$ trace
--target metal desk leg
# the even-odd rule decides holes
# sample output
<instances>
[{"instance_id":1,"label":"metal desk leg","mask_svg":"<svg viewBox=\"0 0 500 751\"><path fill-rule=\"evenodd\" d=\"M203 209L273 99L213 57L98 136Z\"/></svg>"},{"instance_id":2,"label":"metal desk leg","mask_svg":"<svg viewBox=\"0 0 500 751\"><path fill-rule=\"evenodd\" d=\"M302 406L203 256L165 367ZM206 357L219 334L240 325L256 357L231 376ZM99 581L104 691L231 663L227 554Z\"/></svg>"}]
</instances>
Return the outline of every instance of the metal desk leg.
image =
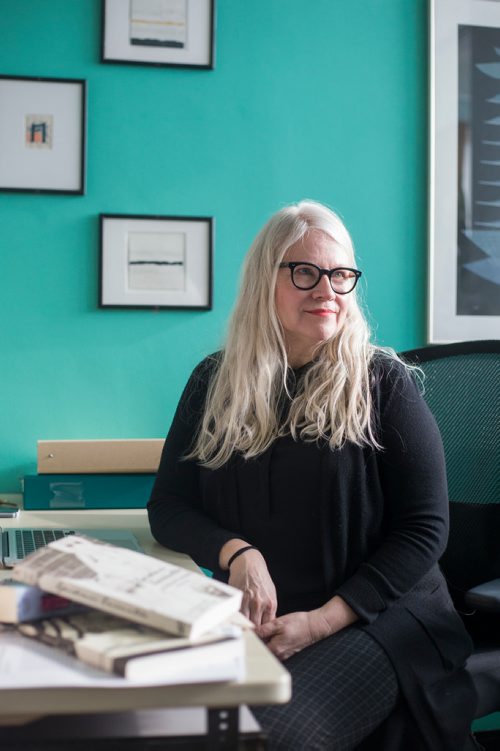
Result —
<instances>
[{"instance_id":1,"label":"metal desk leg","mask_svg":"<svg viewBox=\"0 0 500 751\"><path fill-rule=\"evenodd\" d=\"M207 747L208 751L235 751L238 747L239 725L239 707L208 709L208 743Z\"/></svg>"}]
</instances>

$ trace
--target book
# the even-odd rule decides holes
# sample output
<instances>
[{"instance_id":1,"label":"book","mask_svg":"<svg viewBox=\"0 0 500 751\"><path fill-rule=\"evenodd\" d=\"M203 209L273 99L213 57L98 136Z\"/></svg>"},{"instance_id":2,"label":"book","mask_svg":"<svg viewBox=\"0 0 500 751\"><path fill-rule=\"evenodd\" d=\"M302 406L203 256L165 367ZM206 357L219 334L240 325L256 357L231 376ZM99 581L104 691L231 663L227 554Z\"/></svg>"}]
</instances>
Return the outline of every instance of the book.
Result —
<instances>
[{"instance_id":1,"label":"book","mask_svg":"<svg viewBox=\"0 0 500 751\"><path fill-rule=\"evenodd\" d=\"M37 472L41 474L46 473L53 474L82 473L156 473L158 468L165 439L99 439L97 440L38 440L37 445Z\"/></svg>"},{"instance_id":2,"label":"book","mask_svg":"<svg viewBox=\"0 0 500 751\"><path fill-rule=\"evenodd\" d=\"M57 509L66 509L137 508L145 508L151 493L155 478L155 474L47 474L25 475L23 479L24 510Z\"/></svg>"},{"instance_id":3,"label":"book","mask_svg":"<svg viewBox=\"0 0 500 751\"><path fill-rule=\"evenodd\" d=\"M242 593L239 589L168 562L141 553L111 545L79 535L70 535L42 547L15 565L11 573L12 578L100 610L177 635L195 639L227 620L240 609Z\"/></svg>"},{"instance_id":4,"label":"book","mask_svg":"<svg viewBox=\"0 0 500 751\"><path fill-rule=\"evenodd\" d=\"M0 582L0 623L20 623L55 615L62 615L80 612L85 607L64 597L44 591L37 587L24 584L9 579Z\"/></svg>"},{"instance_id":5,"label":"book","mask_svg":"<svg viewBox=\"0 0 500 751\"><path fill-rule=\"evenodd\" d=\"M34 622L17 624L17 631L23 635L73 656L87 665L125 678L134 682L155 681L171 682L195 675L200 667L204 681L210 674L212 680L227 680L228 675L232 678L241 677L244 666L244 647L241 629L230 625L223 625L200 637L195 641L182 637L169 636L162 632L101 611L89 610L78 614L47 618ZM207 673L208 665L212 666L212 673Z\"/></svg>"}]
</instances>

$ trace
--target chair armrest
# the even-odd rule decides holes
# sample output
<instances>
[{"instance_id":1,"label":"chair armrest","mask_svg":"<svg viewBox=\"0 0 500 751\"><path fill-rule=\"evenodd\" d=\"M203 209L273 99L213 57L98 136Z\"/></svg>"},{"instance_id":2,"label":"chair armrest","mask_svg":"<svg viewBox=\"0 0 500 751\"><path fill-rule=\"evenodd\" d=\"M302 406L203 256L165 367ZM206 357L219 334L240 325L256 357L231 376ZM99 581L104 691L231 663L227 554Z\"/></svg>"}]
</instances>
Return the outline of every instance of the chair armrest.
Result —
<instances>
[{"instance_id":1,"label":"chair armrest","mask_svg":"<svg viewBox=\"0 0 500 751\"><path fill-rule=\"evenodd\" d=\"M466 605L482 612L500 612L500 579L495 579L476 586L465 593L465 601Z\"/></svg>"}]
</instances>

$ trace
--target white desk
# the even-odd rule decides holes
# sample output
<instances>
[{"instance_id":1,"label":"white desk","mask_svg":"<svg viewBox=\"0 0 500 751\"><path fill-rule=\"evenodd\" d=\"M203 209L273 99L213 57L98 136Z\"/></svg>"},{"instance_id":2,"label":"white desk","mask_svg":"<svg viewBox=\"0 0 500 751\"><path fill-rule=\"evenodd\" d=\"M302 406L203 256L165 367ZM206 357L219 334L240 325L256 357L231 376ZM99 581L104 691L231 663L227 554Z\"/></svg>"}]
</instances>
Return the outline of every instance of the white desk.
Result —
<instances>
[{"instance_id":1,"label":"white desk","mask_svg":"<svg viewBox=\"0 0 500 751\"><path fill-rule=\"evenodd\" d=\"M245 632L247 673L244 680L217 684L191 684L176 686L133 687L122 689L95 688L91 691L82 688L16 689L12 690L0 689L0 725L23 724L36 716L105 713L175 707L205 707L209 709L209 726L214 734L222 719L226 723L229 714L232 731L221 735L221 742L209 747L234 748L234 725L237 721L237 706L249 704L287 703L291 694L290 674L252 632ZM21 511L16 519L0 519L0 527L23 527L117 528L129 529L136 535L145 552L186 567L197 568L189 557L166 549L154 541L151 535L145 510L127 510L97 511ZM0 576L7 577L8 571L0 571ZM225 744L229 736L229 745Z\"/></svg>"}]
</instances>

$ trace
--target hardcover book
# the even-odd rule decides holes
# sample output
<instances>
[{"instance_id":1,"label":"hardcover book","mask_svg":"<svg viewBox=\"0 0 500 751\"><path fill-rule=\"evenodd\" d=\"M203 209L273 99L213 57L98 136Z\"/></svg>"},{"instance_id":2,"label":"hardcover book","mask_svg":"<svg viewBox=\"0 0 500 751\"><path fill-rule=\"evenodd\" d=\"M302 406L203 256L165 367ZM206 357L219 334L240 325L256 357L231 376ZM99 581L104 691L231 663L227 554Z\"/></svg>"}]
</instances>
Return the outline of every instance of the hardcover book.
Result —
<instances>
[{"instance_id":1,"label":"hardcover book","mask_svg":"<svg viewBox=\"0 0 500 751\"><path fill-rule=\"evenodd\" d=\"M208 665L212 665L211 680L227 680L228 675L232 678L241 677L244 665L244 649L241 631L234 626L222 625L195 641L182 637L169 636L160 631L97 610L88 610L78 614L43 619L35 622L19 624L17 628L21 634L70 654L90 666L137 682L163 680L170 682L195 675L198 666L206 677Z\"/></svg>"},{"instance_id":2,"label":"hardcover book","mask_svg":"<svg viewBox=\"0 0 500 751\"><path fill-rule=\"evenodd\" d=\"M100 610L176 635L196 639L237 613L241 604L242 592L238 589L165 561L137 552L78 535L71 535L50 543L29 555L12 569L12 578Z\"/></svg>"}]
</instances>

